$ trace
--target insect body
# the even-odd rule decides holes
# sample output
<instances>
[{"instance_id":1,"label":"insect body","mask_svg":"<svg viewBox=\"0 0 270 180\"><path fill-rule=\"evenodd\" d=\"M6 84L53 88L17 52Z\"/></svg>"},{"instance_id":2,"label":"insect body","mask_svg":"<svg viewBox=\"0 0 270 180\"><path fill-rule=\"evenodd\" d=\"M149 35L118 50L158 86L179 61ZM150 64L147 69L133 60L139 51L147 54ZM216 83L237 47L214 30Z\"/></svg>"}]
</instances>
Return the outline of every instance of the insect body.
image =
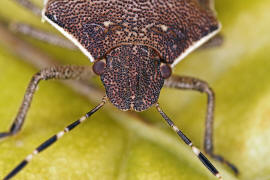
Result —
<instances>
[{"instance_id":1,"label":"insect body","mask_svg":"<svg viewBox=\"0 0 270 180\"><path fill-rule=\"evenodd\" d=\"M157 102L158 96L164 80L159 72L161 64L172 66L181 60L187 54L194 49L200 44L214 36L219 30L220 26L212 13L198 8L196 1L141 1L68 1L48 0L42 17L68 37L94 62L102 59L106 59L106 65L104 74L101 74L101 79L106 89L106 93L111 102L120 109L125 110L129 110L131 105L136 110L140 111L148 108L152 105ZM137 107L134 103L131 97L136 101L143 107ZM137 94L143 96L139 101ZM121 91L126 88L131 89L123 91ZM133 91L136 86L137 92ZM118 97L121 95L126 97Z\"/></svg>"},{"instance_id":2,"label":"insect body","mask_svg":"<svg viewBox=\"0 0 270 180\"><path fill-rule=\"evenodd\" d=\"M106 91L106 95L99 105L77 121L73 123L41 145L4 178L8 179L12 177L18 172L37 154L48 147L53 143L86 119L103 106L107 99L120 110L128 110L143 111L154 106L166 121L179 136L192 150L209 170L217 177L221 179L219 172L208 160L177 127L169 117L163 112L158 103L159 92L163 86L181 89L190 89L206 93L208 98L205 139L204 149L212 157L228 165L237 173L236 167L220 156L213 153L212 133L214 104L214 93L206 82L191 77L171 76L171 68L191 52L216 35L221 28L210 5L210 1L194 0L177 0L161 1L155 0L151 1L145 0L99 0L95 1L89 0L46 0L42 15L43 19L51 24L73 42L94 63L92 71L89 67L73 66L63 66L44 69L35 75L29 85L20 111L9 132L1 133L0 137L16 134L21 128L39 80L56 79L68 79L80 77L85 72L99 75Z\"/></svg>"}]
</instances>

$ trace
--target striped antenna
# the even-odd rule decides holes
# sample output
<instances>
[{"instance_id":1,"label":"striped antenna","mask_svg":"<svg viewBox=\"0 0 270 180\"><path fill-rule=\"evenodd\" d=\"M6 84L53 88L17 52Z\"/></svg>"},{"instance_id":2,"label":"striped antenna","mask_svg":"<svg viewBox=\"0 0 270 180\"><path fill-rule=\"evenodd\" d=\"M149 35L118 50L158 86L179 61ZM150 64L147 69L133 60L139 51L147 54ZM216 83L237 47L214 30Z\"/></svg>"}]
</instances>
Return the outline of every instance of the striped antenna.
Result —
<instances>
[{"instance_id":1,"label":"striped antenna","mask_svg":"<svg viewBox=\"0 0 270 180\"><path fill-rule=\"evenodd\" d=\"M106 103L107 97L105 96L100 104L90 111L83 116L78 120L67 126L64 130L59 132L53 136L51 137L39 146L30 154L19 164L2 180L8 180L12 178L13 177L25 167L33 158L36 155L50 146L63 136L66 133L70 131L83 122L89 117L97 111Z\"/></svg>"},{"instance_id":2,"label":"striped antenna","mask_svg":"<svg viewBox=\"0 0 270 180\"><path fill-rule=\"evenodd\" d=\"M223 179L218 171L212 164L201 152L198 148L193 145L191 141L190 141L186 135L184 135L182 131L178 129L178 128L170 118L163 112L158 103L156 104L156 108L158 111L166 121L169 125L178 135L186 144L192 148L192 150L195 154L200 160L204 165L204 166L210 170L213 175L215 175L218 179L223 180Z\"/></svg>"}]
</instances>

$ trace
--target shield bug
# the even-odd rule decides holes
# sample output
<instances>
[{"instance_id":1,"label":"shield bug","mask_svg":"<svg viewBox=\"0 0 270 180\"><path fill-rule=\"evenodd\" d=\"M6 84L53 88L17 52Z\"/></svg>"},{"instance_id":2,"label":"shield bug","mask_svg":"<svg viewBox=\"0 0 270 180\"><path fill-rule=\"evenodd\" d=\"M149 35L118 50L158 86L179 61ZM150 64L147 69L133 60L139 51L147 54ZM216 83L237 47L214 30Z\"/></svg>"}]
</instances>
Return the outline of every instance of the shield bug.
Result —
<instances>
[{"instance_id":1,"label":"shield bug","mask_svg":"<svg viewBox=\"0 0 270 180\"><path fill-rule=\"evenodd\" d=\"M0 138L16 134L21 128L38 84L41 80L56 79L68 79L77 78L86 73L90 75L95 74L99 76L105 88L106 94L101 103L78 120L68 126L62 131L53 136L39 146L3 179L10 179L26 166L32 159L36 155L51 145L68 132L84 121L97 111L108 101L121 110L125 111L129 110L142 111L154 106L168 124L191 149L200 160L217 178L222 179L218 171L202 153L179 129L169 117L163 112L158 103L160 91L163 86L172 88L193 90L206 93L208 97L204 146L205 152L213 158L228 165L234 172L238 172L235 166L221 156L214 154L212 138L213 130L214 93L207 83L196 78L172 75L172 68L180 61L190 53L215 36L220 30L221 26L217 19L213 10L213 1L203 0L177 0L161 1L155 0L151 1L145 0L95 0L45 0L45 6L42 12L42 18L53 26L69 39L94 63L92 68L79 66L62 66L46 68L34 75L26 91L23 102L9 132L0 133Z\"/></svg>"}]
</instances>

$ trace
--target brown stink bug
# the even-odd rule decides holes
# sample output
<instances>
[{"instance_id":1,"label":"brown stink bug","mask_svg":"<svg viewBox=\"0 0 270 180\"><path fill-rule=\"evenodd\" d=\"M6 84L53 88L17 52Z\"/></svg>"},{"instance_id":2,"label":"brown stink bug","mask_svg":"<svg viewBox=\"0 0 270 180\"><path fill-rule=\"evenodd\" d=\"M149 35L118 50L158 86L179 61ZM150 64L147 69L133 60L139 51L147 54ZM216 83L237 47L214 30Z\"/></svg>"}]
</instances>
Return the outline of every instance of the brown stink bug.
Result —
<instances>
[{"instance_id":1,"label":"brown stink bug","mask_svg":"<svg viewBox=\"0 0 270 180\"><path fill-rule=\"evenodd\" d=\"M52 25L75 44L94 64L92 68L81 66L60 66L43 69L34 75L27 89L20 109L9 131L0 134L0 139L17 133L21 128L38 84L41 80L56 79L70 79L79 77L86 74L99 75L107 93L101 103L78 120L68 126L62 131L53 136L39 146L3 179L10 179L26 166L34 156L44 150L68 132L84 121L103 106L107 100L119 109L125 111L129 110L142 111L154 106L168 124L191 149L201 161L217 178L222 179L218 171L209 161L178 128L170 118L163 112L158 103L160 91L163 86L172 88L193 90L206 93L208 97L204 149L209 156L227 165L237 174L237 168L221 156L214 154L212 138L213 130L214 93L207 83L196 78L172 75L172 68L187 55L215 36L220 31L221 26L216 17L213 8L213 0L169 0L163 1L153 0L50 0L44 0L45 7L42 12L43 19ZM22 3L29 2L26 0L15 0Z\"/></svg>"}]
</instances>

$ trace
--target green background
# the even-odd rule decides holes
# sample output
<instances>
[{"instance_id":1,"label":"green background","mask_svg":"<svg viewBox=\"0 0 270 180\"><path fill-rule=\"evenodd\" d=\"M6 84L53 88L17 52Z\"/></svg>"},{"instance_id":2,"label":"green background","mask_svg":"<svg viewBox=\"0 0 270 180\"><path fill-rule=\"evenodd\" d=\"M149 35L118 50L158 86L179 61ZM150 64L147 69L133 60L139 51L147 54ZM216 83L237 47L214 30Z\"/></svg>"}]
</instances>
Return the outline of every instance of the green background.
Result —
<instances>
[{"instance_id":1,"label":"green background","mask_svg":"<svg viewBox=\"0 0 270 180\"><path fill-rule=\"evenodd\" d=\"M229 168L211 159L226 180L236 179L249 180L270 180L270 85L269 81L270 69L270 0L216 0L216 7L218 16L223 26L222 33L225 37L223 47L194 52L176 66L174 73L198 77L210 83L216 93L215 133L214 139L215 151L237 165L241 174L236 178ZM53 146L36 157L15 179L80 179L103 180L158 180L162 179L171 180L215 179L184 144L178 141L177 137L163 121L154 108L138 114L139 117L149 120L148 124L131 115L119 111L109 103L104 108L98 112L86 122L64 137ZM71 123L97 104L95 101L91 101L67 87L57 81L41 82L35 97L24 127L18 135L0 142L0 179L5 175L39 144ZM0 131L7 130L15 116L30 78L39 70L14 54L13 50L7 47L4 38L0 35ZM202 149L204 128L204 120L206 105L206 95L195 92L180 91L163 88L159 102L163 109L195 144ZM0 20L8 22L24 22L47 31L57 32L49 25L40 23L40 18L34 16L28 11L9 0L0 0ZM64 64L90 64L87 58L77 51L70 51L23 36L18 36L25 41ZM37 4L42 4L41 0L35 0ZM101 87L100 82L95 78L96 83Z\"/></svg>"}]
</instances>

